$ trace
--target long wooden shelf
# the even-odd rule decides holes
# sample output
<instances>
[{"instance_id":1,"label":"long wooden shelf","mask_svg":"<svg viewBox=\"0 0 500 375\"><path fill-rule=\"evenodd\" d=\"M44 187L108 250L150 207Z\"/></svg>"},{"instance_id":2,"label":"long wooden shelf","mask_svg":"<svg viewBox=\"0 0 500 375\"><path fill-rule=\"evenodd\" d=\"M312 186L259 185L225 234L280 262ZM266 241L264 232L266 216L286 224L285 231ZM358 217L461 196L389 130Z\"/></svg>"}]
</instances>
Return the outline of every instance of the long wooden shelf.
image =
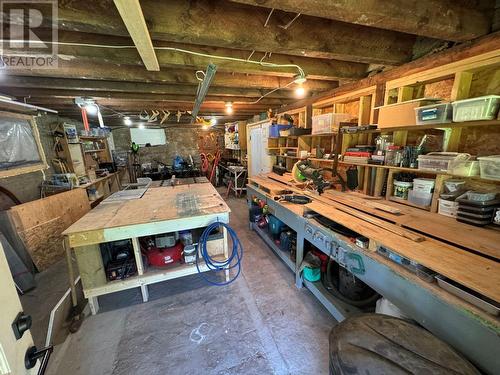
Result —
<instances>
[{"instance_id":1,"label":"long wooden shelf","mask_svg":"<svg viewBox=\"0 0 500 375\"><path fill-rule=\"evenodd\" d=\"M390 199L389 200L402 204L406 205L420 209L427 210L425 211L430 211L430 206L423 206L415 204L409 201L398 197L392 196L388 198Z\"/></svg>"},{"instance_id":2,"label":"long wooden shelf","mask_svg":"<svg viewBox=\"0 0 500 375\"><path fill-rule=\"evenodd\" d=\"M349 162L339 161L339 164L346 165L350 165L364 167L368 167L388 169L396 170L404 172L417 173L435 175L446 175L458 178L478 180L491 182L496 183L500 183L500 180L481 177L476 175L477 176L467 176L452 174L442 171L422 170L424 169L391 166L374 164L370 164Z\"/></svg>"},{"instance_id":3,"label":"long wooden shelf","mask_svg":"<svg viewBox=\"0 0 500 375\"><path fill-rule=\"evenodd\" d=\"M404 131L432 129L444 129L462 127L467 127L490 126L500 126L500 120L484 120L480 121L456 122L449 123L437 124L430 124L410 126L405 126L386 128L380 128L376 130L383 132Z\"/></svg>"},{"instance_id":4,"label":"long wooden shelf","mask_svg":"<svg viewBox=\"0 0 500 375\"><path fill-rule=\"evenodd\" d=\"M410 172L421 173L437 175L438 174L448 174L445 172L433 171L429 170L425 170L414 168L400 167L384 165L373 164L363 163L357 163L351 162L339 161L339 164L347 165L351 165L365 167L370 167L396 170L404 172Z\"/></svg>"}]
</instances>

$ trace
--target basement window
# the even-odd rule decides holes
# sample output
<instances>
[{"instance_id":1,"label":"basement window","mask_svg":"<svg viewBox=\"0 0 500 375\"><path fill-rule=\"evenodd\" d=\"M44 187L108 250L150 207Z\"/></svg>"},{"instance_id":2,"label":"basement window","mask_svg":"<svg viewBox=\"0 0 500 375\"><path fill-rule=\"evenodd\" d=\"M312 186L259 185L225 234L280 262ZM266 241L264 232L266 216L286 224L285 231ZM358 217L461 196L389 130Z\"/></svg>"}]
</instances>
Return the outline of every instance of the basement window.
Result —
<instances>
[{"instance_id":1,"label":"basement window","mask_svg":"<svg viewBox=\"0 0 500 375\"><path fill-rule=\"evenodd\" d=\"M166 145L166 137L164 129L149 129L131 128L130 131L131 137L131 141L141 146L144 146L149 143L151 146L160 145Z\"/></svg>"},{"instance_id":2,"label":"basement window","mask_svg":"<svg viewBox=\"0 0 500 375\"><path fill-rule=\"evenodd\" d=\"M44 154L36 124L31 116L17 114L6 112L0 112L0 178L12 176L41 170L47 167Z\"/></svg>"}]
</instances>

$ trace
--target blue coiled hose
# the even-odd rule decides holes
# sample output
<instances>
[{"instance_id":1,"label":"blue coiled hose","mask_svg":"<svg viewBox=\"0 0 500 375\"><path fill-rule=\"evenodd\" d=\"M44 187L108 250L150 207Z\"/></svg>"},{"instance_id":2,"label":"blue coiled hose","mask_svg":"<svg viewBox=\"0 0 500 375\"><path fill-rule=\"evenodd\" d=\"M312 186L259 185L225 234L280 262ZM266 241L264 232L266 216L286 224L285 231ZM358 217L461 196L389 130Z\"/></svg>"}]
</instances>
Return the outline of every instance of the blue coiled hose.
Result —
<instances>
[{"instance_id":1,"label":"blue coiled hose","mask_svg":"<svg viewBox=\"0 0 500 375\"><path fill-rule=\"evenodd\" d=\"M220 222L214 222L207 227L203 232L199 240L198 246L198 250L196 253L196 266L200 277L210 284L218 286L223 286L232 283L239 275L241 271L241 262L243 254L243 248L237 235L233 229L227 224ZM217 229L221 226L226 228L232 240L232 248L229 253L229 257L223 261L217 261L211 258L207 250L207 245L209 234L215 229ZM199 264L201 258L204 261L206 266L212 271L219 272L234 269L232 268L237 268L236 275L228 281L220 283L209 280L200 269Z\"/></svg>"}]
</instances>

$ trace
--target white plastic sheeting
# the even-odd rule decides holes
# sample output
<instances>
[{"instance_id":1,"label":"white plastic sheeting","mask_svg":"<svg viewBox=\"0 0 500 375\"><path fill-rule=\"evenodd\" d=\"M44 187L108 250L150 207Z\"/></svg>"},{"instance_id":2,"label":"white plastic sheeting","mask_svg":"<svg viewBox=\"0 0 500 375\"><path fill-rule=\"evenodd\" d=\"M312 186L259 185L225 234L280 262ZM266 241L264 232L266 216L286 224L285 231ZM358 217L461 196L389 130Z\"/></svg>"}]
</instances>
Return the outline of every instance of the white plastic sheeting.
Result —
<instances>
[{"instance_id":1,"label":"white plastic sheeting","mask_svg":"<svg viewBox=\"0 0 500 375\"><path fill-rule=\"evenodd\" d=\"M0 117L0 169L10 169L32 164L40 163L41 159L37 145L32 130L31 124L28 120L11 117Z\"/></svg>"}]
</instances>

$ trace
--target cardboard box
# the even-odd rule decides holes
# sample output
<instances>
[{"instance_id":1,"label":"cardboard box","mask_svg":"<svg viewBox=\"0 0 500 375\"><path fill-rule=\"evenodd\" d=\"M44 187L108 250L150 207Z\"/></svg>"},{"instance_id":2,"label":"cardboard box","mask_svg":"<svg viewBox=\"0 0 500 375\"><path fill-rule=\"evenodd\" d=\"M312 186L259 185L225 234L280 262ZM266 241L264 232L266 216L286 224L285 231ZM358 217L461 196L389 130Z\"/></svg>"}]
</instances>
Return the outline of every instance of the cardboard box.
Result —
<instances>
[{"instance_id":1,"label":"cardboard box","mask_svg":"<svg viewBox=\"0 0 500 375\"><path fill-rule=\"evenodd\" d=\"M440 101L440 99L430 98L423 98L404 102L378 107L379 111L378 120L378 129L389 128L394 128L408 126L417 126L415 111L415 108L435 103Z\"/></svg>"}]
</instances>

